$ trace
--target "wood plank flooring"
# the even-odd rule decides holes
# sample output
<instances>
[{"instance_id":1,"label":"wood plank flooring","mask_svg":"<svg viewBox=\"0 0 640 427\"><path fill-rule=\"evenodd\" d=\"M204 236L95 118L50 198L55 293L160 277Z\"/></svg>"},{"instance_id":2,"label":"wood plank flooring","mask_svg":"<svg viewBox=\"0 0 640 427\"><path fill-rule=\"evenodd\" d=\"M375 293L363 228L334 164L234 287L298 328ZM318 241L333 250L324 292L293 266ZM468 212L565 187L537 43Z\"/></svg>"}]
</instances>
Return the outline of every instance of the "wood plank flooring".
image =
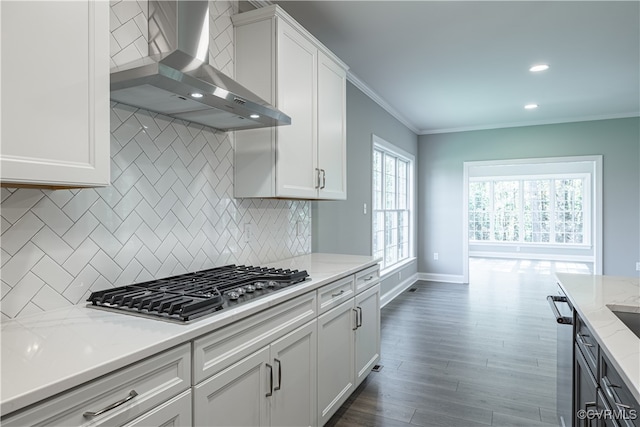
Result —
<instances>
[{"instance_id":1,"label":"wood plank flooring","mask_svg":"<svg viewBox=\"0 0 640 427\"><path fill-rule=\"evenodd\" d=\"M545 296L556 292L555 271L590 273L589 264L471 258L470 263L470 285L420 281L383 308L381 314L381 371L372 373L329 421L326 426L398 426L557 426L555 408L556 394L556 325Z\"/></svg>"}]
</instances>

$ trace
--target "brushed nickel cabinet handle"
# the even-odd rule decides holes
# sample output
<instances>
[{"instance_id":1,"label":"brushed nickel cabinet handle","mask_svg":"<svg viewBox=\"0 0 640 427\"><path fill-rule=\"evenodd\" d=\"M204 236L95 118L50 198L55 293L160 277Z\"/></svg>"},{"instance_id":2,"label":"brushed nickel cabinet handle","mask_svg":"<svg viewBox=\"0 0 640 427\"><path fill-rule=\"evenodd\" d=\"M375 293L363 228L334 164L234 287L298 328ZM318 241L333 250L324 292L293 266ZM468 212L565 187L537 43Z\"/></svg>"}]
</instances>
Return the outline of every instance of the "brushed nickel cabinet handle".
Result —
<instances>
[{"instance_id":1,"label":"brushed nickel cabinet handle","mask_svg":"<svg viewBox=\"0 0 640 427\"><path fill-rule=\"evenodd\" d=\"M83 414L83 417L88 418L92 418L100 415L118 407L124 404L132 399L138 395L138 394L135 390L131 390L128 396L100 410L94 412L88 411Z\"/></svg>"},{"instance_id":2,"label":"brushed nickel cabinet handle","mask_svg":"<svg viewBox=\"0 0 640 427\"><path fill-rule=\"evenodd\" d=\"M269 368L270 374L270 392L266 393L265 397L271 397L273 394L274 389L273 378L273 366L267 363L265 367Z\"/></svg>"},{"instance_id":3,"label":"brushed nickel cabinet handle","mask_svg":"<svg viewBox=\"0 0 640 427\"><path fill-rule=\"evenodd\" d=\"M332 297L336 297L341 295L344 294L345 290L344 289L340 291L341 292L331 294Z\"/></svg>"},{"instance_id":4,"label":"brushed nickel cabinet handle","mask_svg":"<svg viewBox=\"0 0 640 427\"><path fill-rule=\"evenodd\" d=\"M280 360L276 358L274 358L274 362L277 363L278 363L278 384L275 388L274 386L274 391L277 391L281 389L282 381L282 364Z\"/></svg>"}]
</instances>

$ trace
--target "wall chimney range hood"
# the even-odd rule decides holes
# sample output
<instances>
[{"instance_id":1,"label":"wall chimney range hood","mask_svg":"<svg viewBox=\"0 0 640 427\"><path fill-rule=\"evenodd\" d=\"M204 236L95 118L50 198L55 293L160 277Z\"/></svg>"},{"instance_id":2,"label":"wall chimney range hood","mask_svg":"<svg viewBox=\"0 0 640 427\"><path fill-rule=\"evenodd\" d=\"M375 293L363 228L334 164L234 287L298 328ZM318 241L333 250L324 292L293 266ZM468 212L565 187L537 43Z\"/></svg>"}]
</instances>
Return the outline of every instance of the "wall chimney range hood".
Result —
<instances>
[{"instance_id":1,"label":"wall chimney range hood","mask_svg":"<svg viewBox=\"0 0 640 427\"><path fill-rule=\"evenodd\" d=\"M111 69L111 99L117 102L163 114L172 117L208 126L225 131L287 125L291 123L291 118L218 70L208 64L209 20L208 1L193 1L177 0L167 1L149 0L148 22L149 34L149 56Z\"/></svg>"}]
</instances>

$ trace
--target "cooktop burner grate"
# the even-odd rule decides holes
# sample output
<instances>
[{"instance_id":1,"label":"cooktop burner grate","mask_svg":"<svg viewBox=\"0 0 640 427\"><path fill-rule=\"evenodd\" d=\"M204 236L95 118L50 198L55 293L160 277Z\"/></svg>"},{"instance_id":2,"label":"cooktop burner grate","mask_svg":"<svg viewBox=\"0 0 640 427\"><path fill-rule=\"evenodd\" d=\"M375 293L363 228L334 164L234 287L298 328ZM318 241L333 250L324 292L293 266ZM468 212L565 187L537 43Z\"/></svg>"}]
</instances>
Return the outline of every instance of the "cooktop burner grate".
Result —
<instances>
[{"instance_id":1,"label":"cooktop burner grate","mask_svg":"<svg viewBox=\"0 0 640 427\"><path fill-rule=\"evenodd\" d=\"M265 295L296 283L304 281L308 276L307 271L248 266L227 265L220 267L160 279L93 292L88 299L90 306L129 313L185 322Z\"/></svg>"}]
</instances>

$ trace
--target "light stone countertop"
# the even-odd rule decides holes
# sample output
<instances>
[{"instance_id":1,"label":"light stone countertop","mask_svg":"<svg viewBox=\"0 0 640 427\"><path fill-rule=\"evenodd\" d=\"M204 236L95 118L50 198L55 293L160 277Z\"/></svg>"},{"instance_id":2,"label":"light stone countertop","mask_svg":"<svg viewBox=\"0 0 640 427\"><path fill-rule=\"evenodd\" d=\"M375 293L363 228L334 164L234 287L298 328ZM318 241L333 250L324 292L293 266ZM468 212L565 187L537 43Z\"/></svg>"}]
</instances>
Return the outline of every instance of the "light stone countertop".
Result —
<instances>
[{"instance_id":1,"label":"light stone countertop","mask_svg":"<svg viewBox=\"0 0 640 427\"><path fill-rule=\"evenodd\" d=\"M256 313L376 264L379 259L369 256L326 254L315 253L265 264L265 266L306 270L310 277L305 283L290 287L256 300L183 324L96 309L81 305L2 322L0 333L1 360L0 365L0 412L3 416L61 392L191 340Z\"/></svg>"},{"instance_id":2,"label":"light stone countertop","mask_svg":"<svg viewBox=\"0 0 640 427\"><path fill-rule=\"evenodd\" d=\"M594 335L602 350L609 359L628 387L636 400L640 402L640 339L612 312L610 308L621 311L634 312L640 313L640 278L589 275L579 274L556 273L560 286L564 291L573 306Z\"/></svg>"}]
</instances>

